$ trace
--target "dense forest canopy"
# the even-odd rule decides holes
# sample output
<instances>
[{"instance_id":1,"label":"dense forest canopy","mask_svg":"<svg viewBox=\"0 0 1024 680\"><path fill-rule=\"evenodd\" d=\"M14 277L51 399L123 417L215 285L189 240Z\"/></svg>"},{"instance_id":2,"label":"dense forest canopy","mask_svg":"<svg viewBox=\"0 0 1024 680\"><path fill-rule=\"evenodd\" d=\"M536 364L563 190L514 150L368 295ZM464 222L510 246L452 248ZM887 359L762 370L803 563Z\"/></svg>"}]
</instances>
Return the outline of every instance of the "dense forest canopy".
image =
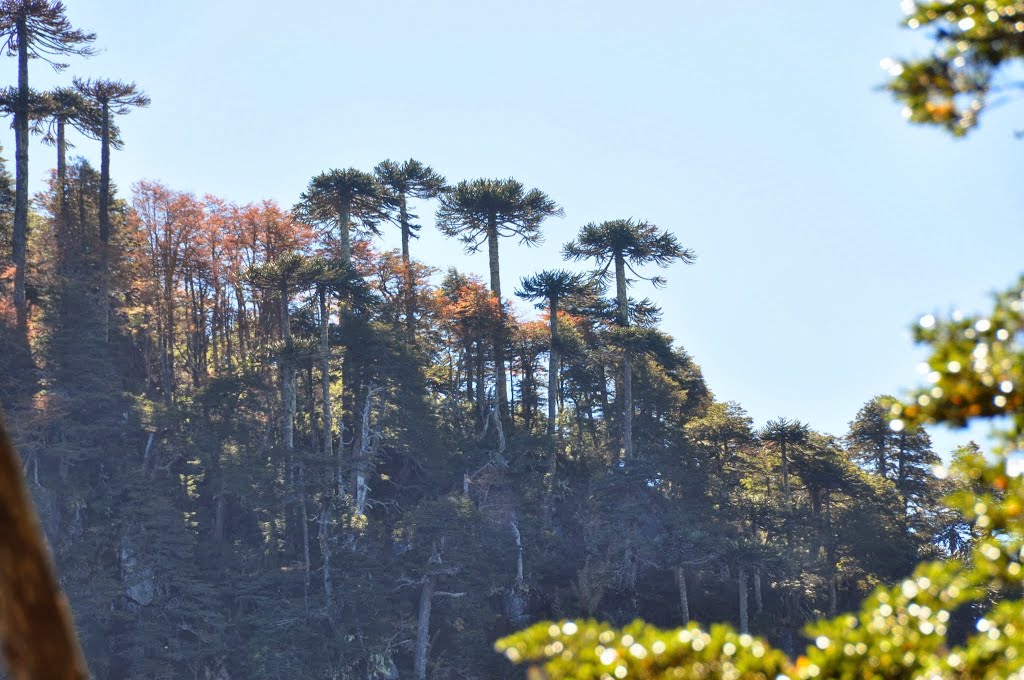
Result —
<instances>
[{"instance_id":1,"label":"dense forest canopy","mask_svg":"<svg viewBox=\"0 0 1024 680\"><path fill-rule=\"evenodd\" d=\"M29 88L30 71L93 54L95 36L70 25L60 1L8 0L0 4L0 33L18 64L18 84L0 95L16 131L14 174L0 164L0 396L93 675L104 678L519 678L511 661L562 654L547 638L604 633L588 624L554 625L493 652L493 641L541 620L595 619L622 627L639 618L663 627L728 623L708 637L721 647L761 649L757 672L786 672L815 629L823 669L835 624L811 622L882 601L875 587L902 582L921 560L971 561L974 551L1003 550L993 531L1017 527L1012 518L941 500L951 493L973 494L998 477L971 444L950 452L933 450L928 419L961 423L978 416L1019 415L1019 290L1005 294L991 318L922 323L918 338L935 346L933 385L905 405L890 395L866 393L844 432L820 432L794 412L757 424L740 404L718 397L692 355L664 330L651 288L681 285L702 256L687 245L687 224L655 224L634 212L574 226L566 243L551 242L549 225L565 217L556 186L533 187L512 177L451 178L427 159L382 159L372 167L324 167L287 206L266 199L244 204L143 179L121 188L110 178L117 151L130 144L118 122L151 100L135 83L93 77L45 92ZM439 270L416 253L422 215L431 213L453 248L487 252L487 272ZM502 280L504 253L545 243L563 253L564 265ZM969 603L941 621L944 633L962 640L976 617ZM942 454L984 473L934 474ZM57 159L29 157L31 133L53 145ZM29 170L45 178L43 190L29 197ZM84 138L77 156L66 136L73 129ZM381 235L397 233L402 248L385 248Z\"/></svg>"}]
</instances>

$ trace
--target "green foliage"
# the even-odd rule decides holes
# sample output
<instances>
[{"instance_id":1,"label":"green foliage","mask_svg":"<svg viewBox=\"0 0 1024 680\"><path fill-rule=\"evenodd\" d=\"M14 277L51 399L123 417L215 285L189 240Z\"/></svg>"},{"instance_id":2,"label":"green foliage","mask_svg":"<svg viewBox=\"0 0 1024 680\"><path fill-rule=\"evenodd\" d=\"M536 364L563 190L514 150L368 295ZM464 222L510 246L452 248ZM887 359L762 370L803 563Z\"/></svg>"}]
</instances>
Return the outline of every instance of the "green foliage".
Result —
<instances>
[{"instance_id":1,"label":"green foliage","mask_svg":"<svg viewBox=\"0 0 1024 680\"><path fill-rule=\"evenodd\" d=\"M706 632L693 625L669 633L637 621L619 631L592 620L578 622L565 620L560 623L538 624L521 633L499 641L495 647L514 663L544 660L545 677L601 680L608 678L675 678L695 680L711 677L727 677L739 680L765 680L776 677L788 667L785 655L770 648L763 639L737 634L724 625L713 626Z\"/></svg>"},{"instance_id":2,"label":"green foliage","mask_svg":"<svg viewBox=\"0 0 1024 680\"><path fill-rule=\"evenodd\" d=\"M994 305L990 312L980 315L955 313L945 320L930 313L922 317L914 330L916 340L929 348L930 353L926 361L928 386L918 390L906 404L888 400L895 427L912 427L915 423L945 422L960 426L975 418L992 420L998 425L1007 425L1002 435L1008 445L1019 450L1024 442L1024 348L1021 343L1024 326L1024 277L1014 285L994 297Z\"/></svg>"},{"instance_id":3,"label":"green foliage","mask_svg":"<svg viewBox=\"0 0 1024 680\"><path fill-rule=\"evenodd\" d=\"M999 78L1024 56L1024 3L1019 0L908 0L903 3L908 13L903 23L911 29L930 29L933 46L932 54L927 57L905 60L882 60L892 77L885 87L905 106L905 116L913 122L941 126L956 137L965 135L978 124L980 116L994 97L1018 86L1012 82L1000 83Z\"/></svg>"},{"instance_id":4,"label":"green foliage","mask_svg":"<svg viewBox=\"0 0 1024 680\"><path fill-rule=\"evenodd\" d=\"M636 268L648 264L653 264L659 267L666 267L678 260L688 264L694 262L696 257L693 251L682 246L675 235L648 222L629 219L621 219L599 223L591 223L582 227L576 239L563 247L563 254L566 259L577 261L588 259L596 260L598 264L598 276L604 281L619 258L623 259L632 274L640 278L644 278L636 272ZM646 279L659 288L666 283L660 275Z\"/></svg>"},{"instance_id":5,"label":"green foliage","mask_svg":"<svg viewBox=\"0 0 1024 680\"><path fill-rule=\"evenodd\" d=\"M489 237L488 230L494 228L500 237L517 236L523 245L536 245L543 241L540 224L549 217L563 215L562 209L546 194L538 189L526 190L523 184L514 179L482 179L463 180L441 196L437 216L437 226L444 235L459 238L468 252L476 252Z\"/></svg>"}]
</instances>

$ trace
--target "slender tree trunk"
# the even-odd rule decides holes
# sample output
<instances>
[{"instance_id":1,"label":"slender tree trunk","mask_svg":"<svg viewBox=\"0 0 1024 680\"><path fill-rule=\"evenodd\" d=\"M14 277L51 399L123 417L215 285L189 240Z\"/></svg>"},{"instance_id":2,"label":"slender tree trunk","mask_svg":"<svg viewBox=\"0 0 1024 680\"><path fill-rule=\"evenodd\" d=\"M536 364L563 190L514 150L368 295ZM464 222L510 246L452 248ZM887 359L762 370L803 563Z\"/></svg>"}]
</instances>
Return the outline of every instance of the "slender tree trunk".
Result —
<instances>
[{"instance_id":1,"label":"slender tree trunk","mask_svg":"<svg viewBox=\"0 0 1024 680\"><path fill-rule=\"evenodd\" d=\"M499 323L494 340L495 380L496 384L498 413L503 424L510 424L504 353L505 337L505 311L501 291L499 260L499 237L495 215L490 215L488 224L487 235L491 291L499 307Z\"/></svg>"},{"instance_id":2,"label":"slender tree trunk","mask_svg":"<svg viewBox=\"0 0 1024 680\"><path fill-rule=\"evenodd\" d=\"M12 258L15 269L14 276L14 303L19 331L27 334L27 313L26 280L28 215L29 203L28 179L29 109L28 52L29 44L27 22L23 19L16 23L18 54L18 98L14 118L16 148L15 153L16 168L15 189L15 207L12 240Z\"/></svg>"},{"instance_id":3,"label":"slender tree trunk","mask_svg":"<svg viewBox=\"0 0 1024 680\"><path fill-rule=\"evenodd\" d=\"M306 499L305 470L301 456L297 463L298 467L298 485L299 507L303 546L304 590L304 603L307 616L309 611L309 595L311 576L310 544L308 511Z\"/></svg>"},{"instance_id":4,"label":"slender tree trunk","mask_svg":"<svg viewBox=\"0 0 1024 680\"><path fill-rule=\"evenodd\" d=\"M354 451L354 461L355 477L354 481L355 503L355 510L357 514L364 514L368 501L368 493L370 489L368 481L373 461L373 457L376 451L378 433L374 431L374 426L372 420L374 399L380 390L371 384L366 387L367 392L361 415L361 421L357 444Z\"/></svg>"},{"instance_id":5,"label":"slender tree trunk","mask_svg":"<svg viewBox=\"0 0 1024 680\"><path fill-rule=\"evenodd\" d=\"M690 620L690 616L685 568L681 566L676 566L675 573L679 596L680 606L680 612L682 620L680 625L685 626L689 624Z\"/></svg>"},{"instance_id":6,"label":"slender tree trunk","mask_svg":"<svg viewBox=\"0 0 1024 680\"><path fill-rule=\"evenodd\" d=\"M744 634L749 633L748 616L747 574L745 566L740 566L738 570L739 608L739 633Z\"/></svg>"},{"instance_id":7,"label":"slender tree trunk","mask_svg":"<svg viewBox=\"0 0 1024 680\"><path fill-rule=\"evenodd\" d=\"M429 625L435 581L435 577L431 575L424 579L421 589L415 650L414 672L416 680L425 680L427 667L429 632Z\"/></svg>"},{"instance_id":8,"label":"slender tree trunk","mask_svg":"<svg viewBox=\"0 0 1024 680\"><path fill-rule=\"evenodd\" d=\"M240 362L244 364L247 360L248 336L249 321L248 317L246 304L243 293L239 285L234 285L237 310L237 316L238 350Z\"/></svg>"},{"instance_id":9,"label":"slender tree trunk","mask_svg":"<svg viewBox=\"0 0 1024 680\"><path fill-rule=\"evenodd\" d=\"M510 523L512 528L516 547L516 586L521 588L524 583L524 570L523 547L521 533L516 523L513 519Z\"/></svg>"},{"instance_id":10,"label":"slender tree trunk","mask_svg":"<svg viewBox=\"0 0 1024 680\"><path fill-rule=\"evenodd\" d=\"M214 540L219 545L223 543L225 538L225 532L227 508L227 494L222 483L216 499L214 530Z\"/></svg>"},{"instance_id":11,"label":"slender tree trunk","mask_svg":"<svg viewBox=\"0 0 1024 680\"><path fill-rule=\"evenodd\" d=\"M754 571L754 588L755 610L756 613L760 613L763 609L762 588L762 573L760 567Z\"/></svg>"},{"instance_id":12,"label":"slender tree trunk","mask_svg":"<svg viewBox=\"0 0 1024 680\"><path fill-rule=\"evenodd\" d=\"M67 149L65 130L66 124L63 118L57 118L57 174L59 210L60 224L62 236L66 238L69 220L69 204L67 178L67 165L66 161Z\"/></svg>"},{"instance_id":13,"label":"slender tree trunk","mask_svg":"<svg viewBox=\"0 0 1024 680\"><path fill-rule=\"evenodd\" d=\"M791 492L789 483L788 466L788 459L785 439L783 438L780 443L781 463L783 488L784 496L787 502L791 500Z\"/></svg>"},{"instance_id":14,"label":"slender tree trunk","mask_svg":"<svg viewBox=\"0 0 1024 680\"><path fill-rule=\"evenodd\" d=\"M110 116L109 105L108 101L102 101L101 133L101 165L100 190L98 210L99 230L101 254L101 318L104 340L109 338L109 312L110 308L109 291L110 282L109 265L109 244L110 232L109 211L110 189Z\"/></svg>"},{"instance_id":15,"label":"slender tree trunk","mask_svg":"<svg viewBox=\"0 0 1024 680\"><path fill-rule=\"evenodd\" d=\"M110 117L109 106L108 102L102 102L101 135L101 154L99 212L99 233L101 242L105 244L109 241L110 232L109 215L109 190L110 178L109 174L110 154Z\"/></svg>"},{"instance_id":16,"label":"slender tree trunk","mask_svg":"<svg viewBox=\"0 0 1024 680\"><path fill-rule=\"evenodd\" d=\"M286 284L282 284L279 292L281 296L281 325L285 356L282 361L281 373L282 377L282 401L284 417L282 431L285 449L290 453L294 450L294 421L296 409L296 395L295 378L296 372L292 355L292 339L290 330L288 289Z\"/></svg>"},{"instance_id":17,"label":"slender tree trunk","mask_svg":"<svg viewBox=\"0 0 1024 680\"><path fill-rule=\"evenodd\" d=\"M548 374L548 418L547 429L549 452L549 472L553 479L556 472L557 462L557 449L555 445L555 433L556 429L559 359L559 334L557 310L558 299L553 298L549 300L550 324L550 344Z\"/></svg>"},{"instance_id":18,"label":"slender tree trunk","mask_svg":"<svg viewBox=\"0 0 1024 680\"><path fill-rule=\"evenodd\" d=\"M402 259L405 272L405 289L404 294L407 337L410 343L415 342L415 277L411 262L410 246L411 232L408 213L406 195L403 191L400 195L400 215L402 246Z\"/></svg>"},{"instance_id":19,"label":"slender tree trunk","mask_svg":"<svg viewBox=\"0 0 1024 680\"><path fill-rule=\"evenodd\" d=\"M329 521L333 502L328 498L324 503L318 519L318 540L322 562L322 574L326 608L329 616L333 608L333 584L331 572L331 552L329 538Z\"/></svg>"},{"instance_id":20,"label":"slender tree trunk","mask_svg":"<svg viewBox=\"0 0 1024 680\"><path fill-rule=\"evenodd\" d=\"M476 379L476 389L477 407L481 423L481 427L485 425L488 417L488 409L486 401L486 387L484 378L485 372L485 354L482 340L477 340L476 345L476 360L477 364Z\"/></svg>"},{"instance_id":21,"label":"slender tree trunk","mask_svg":"<svg viewBox=\"0 0 1024 680\"><path fill-rule=\"evenodd\" d=\"M329 334L329 321L326 289L323 285L317 290L318 296L320 320L321 388L321 400L323 427L322 439L323 453L328 461L333 457L333 417L330 396L330 357Z\"/></svg>"},{"instance_id":22,"label":"slender tree trunk","mask_svg":"<svg viewBox=\"0 0 1024 680\"><path fill-rule=\"evenodd\" d=\"M174 316L173 279L169 273L165 278L163 295L164 299L164 331L162 335L162 376L164 384L164 397L167 404L171 403L175 389L174 344Z\"/></svg>"},{"instance_id":23,"label":"slender tree trunk","mask_svg":"<svg viewBox=\"0 0 1024 680\"><path fill-rule=\"evenodd\" d=\"M341 254L342 260L347 264L351 264L351 247L350 230L351 208L350 203L346 202L338 206L339 220L339 231Z\"/></svg>"},{"instance_id":24,"label":"slender tree trunk","mask_svg":"<svg viewBox=\"0 0 1024 680\"><path fill-rule=\"evenodd\" d=\"M634 454L633 437L632 355L628 346L624 349L623 362L623 411L622 436L623 456L627 459L632 458ZM619 322L622 327L629 327L629 318L627 288L624 257L621 253L616 253L614 259L616 282L616 292Z\"/></svg>"},{"instance_id":25,"label":"slender tree trunk","mask_svg":"<svg viewBox=\"0 0 1024 680\"><path fill-rule=\"evenodd\" d=\"M824 500L825 530L826 552L829 568L830 575L829 582L829 617L836 617L838 604L837 599L837 582L838 578L835 551L835 545L832 534L832 526L831 495L830 491L826 490Z\"/></svg>"}]
</instances>

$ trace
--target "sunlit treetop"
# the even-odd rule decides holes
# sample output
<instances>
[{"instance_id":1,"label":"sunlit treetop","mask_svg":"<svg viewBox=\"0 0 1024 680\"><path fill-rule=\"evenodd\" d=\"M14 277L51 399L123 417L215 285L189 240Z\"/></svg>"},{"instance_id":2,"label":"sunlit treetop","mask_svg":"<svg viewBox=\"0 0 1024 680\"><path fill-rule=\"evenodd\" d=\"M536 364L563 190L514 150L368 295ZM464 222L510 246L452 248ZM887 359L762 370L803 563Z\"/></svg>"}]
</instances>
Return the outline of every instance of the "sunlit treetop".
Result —
<instances>
[{"instance_id":1,"label":"sunlit treetop","mask_svg":"<svg viewBox=\"0 0 1024 680\"><path fill-rule=\"evenodd\" d=\"M459 237L468 252L475 252L487 241L489 229L494 228L501 237L518 236L522 244L535 245L542 242L541 223L549 217L563 215L563 210L545 193L537 189L526 190L522 183L514 179L481 179L463 181L441 196L437 216L437 226L446 236Z\"/></svg>"},{"instance_id":2,"label":"sunlit treetop","mask_svg":"<svg viewBox=\"0 0 1024 680\"><path fill-rule=\"evenodd\" d=\"M97 141L101 136L102 113L93 101L88 100L78 89L69 87L58 87L44 94L49 108L47 114L50 120L44 139L47 144L55 143L55 128L58 121L72 126L82 134ZM121 142L118 129L112 125L111 129L114 146L119 146Z\"/></svg>"},{"instance_id":3,"label":"sunlit treetop","mask_svg":"<svg viewBox=\"0 0 1024 680\"><path fill-rule=\"evenodd\" d=\"M412 237L421 228L414 221L417 216L409 213L407 207L401 201L406 198L427 199L434 198L448 189L445 178L431 167L413 158L400 163L390 160L383 161L374 168L374 174L382 190L383 201L392 220L399 222L403 219ZM405 208L406 213L395 212Z\"/></svg>"},{"instance_id":4,"label":"sunlit treetop","mask_svg":"<svg viewBox=\"0 0 1024 680\"><path fill-rule=\"evenodd\" d=\"M956 136L963 136L978 124L980 115L985 108L998 102L997 97L1022 86L1006 77L1008 68L1024 56L1024 0L904 0L905 24L908 28L928 30L933 43L931 56L907 60L883 59L882 65L892 76L886 87L905 105L904 114L911 122L941 126Z\"/></svg>"},{"instance_id":5,"label":"sunlit treetop","mask_svg":"<svg viewBox=\"0 0 1024 680\"><path fill-rule=\"evenodd\" d=\"M363 227L377 233L375 226L381 215L380 209L382 198L381 187L373 175L353 168L329 170L312 178L307 189L301 196L295 210L299 216L314 223L327 222L346 221L351 218L357 219Z\"/></svg>"},{"instance_id":6,"label":"sunlit treetop","mask_svg":"<svg viewBox=\"0 0 1024 680\"><path fill-rule=\"evenodd\" d=\"M374 173L381 185L393 193L401 193L413 198L432 198L447 189L445 178L438 173L433 168L414 159L410 159L401 163L390 160L386 160L378 164L374 169Z\"/></svg>"},{"instance_id":7,"label":"sunlit treetop","mask_svg":"<svg viewBox=\"0 0 1024 680\"><path fill-rule=\"evenodd\" d=\"M19 36L27 37L28 57L41 58L59 71L67 67L65 63L54 61L53 57L63 55L91 56L95 52L91 45L97 36L72 27L65 16L66 9L63 2L48 0L1 0L0 5L0 36L9 55L15 55L19 48Z\"/></svg>"},{"instance_id":8,"label":"sunlit treetop","mask_svg":"<svg viewBox=\"0 0 1024 680\"><path fill-rule=\"evenodd\" d=\"M522 279L516 295L527 300L538 301L536 306L540 309L546 309L549 301L554 301L556 306L562 300L571 296L594 296L599 293L599 289L595 282L591 282L584 274L569 271L562 269L542 271Z\"/></svg>"},{"instance_id":9,"label":"sunlit treetop","mask_svg":"<svg viewBox=\"0 0 1024 680\"><path fill-rule=\"evenodd\" d=\"M151 104L151 99L133 82L126 82L108 79L84 79L74 78L75 89L90 103L99 109L98 121L93 119L96 124L100 125L105 112L109 129L109 142L112 147L118 149L122 148L123 142L116 127L111 124L110 117L124 115L130 112L132 108L145 108Z\"/></svg>"},{"instance_id":10,"label":"sunlit treetop","mask_svg":"<svg viewBox=\"0 0 1024 680\"><path fill-rule=\"evenodd\" d=\"M630 272L639 278L649 281L658 288L666 284L664 278L659 276L646 278L637 273L636 268L648 264L654 264L660 267L667 267L677 260L689 264L695 262L696 256L693 251L682 246L675 235L646 221L630 219L618 219L599 223L591 223L582 227L576 239L563 247L563 256L567 259L577 261L587 259L596 260L599 268L597 274L602 280L607 277L616 257L622 257Z\"/></svg>"},{"instance_id":11,"label":"sunlit treetop","mask_svg":"<svg viewBox=\"0 0 1024 680\"><path fill-rule=\"evenodd\" d=\"M35 131L39 131L41 127L41 121L52 115L54 110L54 103L47 94L33 89L29 89L27 101L28 118ZM19 92L17 87L13 86L0 88L0 115L13 116L19 105Z\"/></svg>"}]
</instances>

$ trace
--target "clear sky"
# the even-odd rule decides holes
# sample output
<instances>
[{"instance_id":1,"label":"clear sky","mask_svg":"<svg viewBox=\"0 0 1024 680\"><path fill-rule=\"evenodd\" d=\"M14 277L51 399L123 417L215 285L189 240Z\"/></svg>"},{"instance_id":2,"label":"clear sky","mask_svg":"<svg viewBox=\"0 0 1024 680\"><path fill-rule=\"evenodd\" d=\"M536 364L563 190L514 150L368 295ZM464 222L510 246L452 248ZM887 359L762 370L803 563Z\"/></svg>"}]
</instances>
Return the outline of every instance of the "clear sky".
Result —
<instances>
[{"instance_id":1,"label":"clear sky","mask_svg":"<svg viewBox=\"0 0 1024 680\"><path fill-rule=\"evenodd\" d=\"M513 176L550 194L566 213L546 226L547 244L532 250L502 243L503 286L511 292L521 275L560 264L558 250L585 222L633 216L668 228L699 254L697 264L668 270L669 287L652 295L665 309L664 327L698 361L718 399L740 401L759 424L779 415L805 420L814 428L842 435L861 404L878 393L898 393L919 381L908 326L922 313L985 308L987 293L1010 283L1023 270L1024 146L1012 133L1024 125L1023 106L1011 104L990 112L966 142L904 123L898 105L875 88L885 79L879 59L925 49L921 38L900 28L899 0L738 2L561 0L498 2L479 0L404 1L136 0L66 0L72 23L97 33L101 54L55 76L41 63L32 63L34 87L69 81L72 74L136 81L153 99L152 106L121 121L126 148L112 157L112 175L124 193L136 179L157 179L174 188L246 202L270 198L290 207L313 175L332 167L371 169L379 160L415 158L432 165L450 179ZM424 207L424 238L414 243L414 256L436 265L484 274L487 255L466 255L432 229L432 207ZM50 165L51 149L38 149L31 164L37 179ZM83 141L77 150L99 164L96 144ZM935 436L940 450L965 437L962 433ZM6 129L0 137L10 158L14 135ZM8 82L15 82L15 60L5 60Z\"/></svg>"}]
</instances>

